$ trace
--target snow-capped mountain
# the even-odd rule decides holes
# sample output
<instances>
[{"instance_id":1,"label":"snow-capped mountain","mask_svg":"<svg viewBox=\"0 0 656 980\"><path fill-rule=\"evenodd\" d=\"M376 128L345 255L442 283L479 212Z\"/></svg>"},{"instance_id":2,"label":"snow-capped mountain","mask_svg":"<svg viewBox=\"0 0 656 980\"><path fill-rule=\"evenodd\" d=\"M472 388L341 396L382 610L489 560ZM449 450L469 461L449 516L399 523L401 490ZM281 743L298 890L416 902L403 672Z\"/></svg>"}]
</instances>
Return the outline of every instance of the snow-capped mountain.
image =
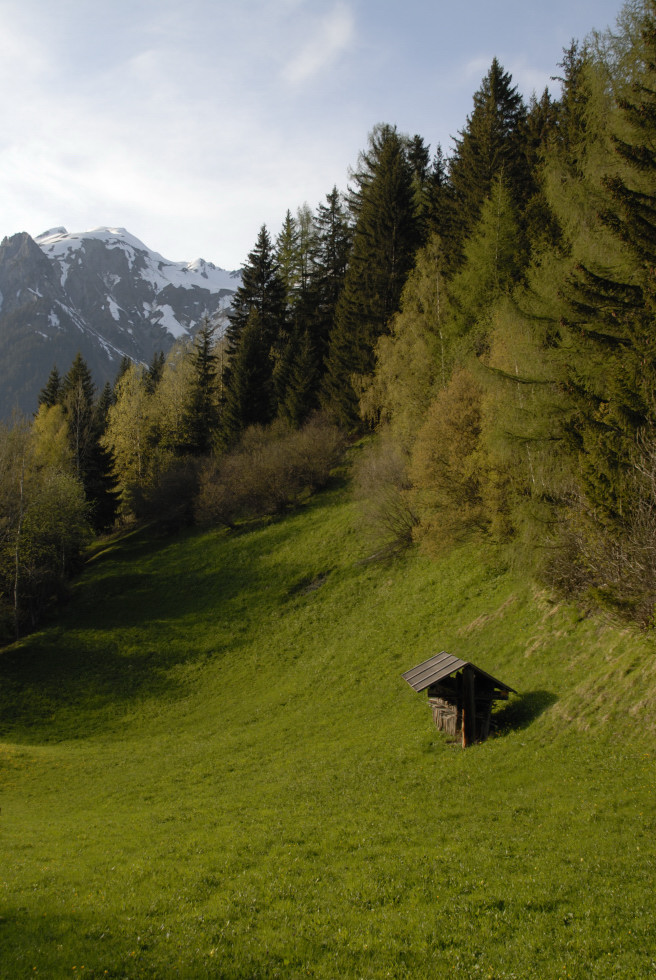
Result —
<instances>
[{"instance_id":1,"label":"snow-capped mountain","mask_svg":"<svg viewBox=\"0 0 656 980\"><path fill-rule=\"evenodd\" d=\"M114 379L123 356L148 364L159 350L168 351L176 340L192 335L205 316L220 323L241 280L240 272L228 272L200 259L188 263L172 262L147 247L123 228L100 228L84 233L68 233L65 228L54 228L33 239L24 232L5 239L0 246L0 417L6 417L15 409L30 414L36 410L37 396L54 364L64 375L78 350L84 356L99 386Z\"/></svg>"}]
</instances>

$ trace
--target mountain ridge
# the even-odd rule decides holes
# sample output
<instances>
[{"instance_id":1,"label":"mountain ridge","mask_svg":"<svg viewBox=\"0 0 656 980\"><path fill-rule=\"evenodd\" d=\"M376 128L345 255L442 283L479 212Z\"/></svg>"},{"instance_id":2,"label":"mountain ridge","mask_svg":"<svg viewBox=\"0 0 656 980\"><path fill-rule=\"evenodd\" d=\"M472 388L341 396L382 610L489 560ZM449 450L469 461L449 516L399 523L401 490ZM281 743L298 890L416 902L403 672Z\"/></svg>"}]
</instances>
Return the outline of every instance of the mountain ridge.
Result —
<instances>
[{"instance_id":1,"label":"mountain ridge","mask_svg":"<svg viewBox=\"0 0 656 980\"><path fill-rule=\"evenodd\" d=\"M38 394L55 364L63 374L79 351L86 360L98 387L115 378L123 357L146 364L160 351L167 352L177 342L193 336L202 319L208 317L221 327L228 305L241 280L241 271L226 271L199 257L189 262L172 262L148 247L124 228L103 226L84 232L70 232L58 225L33 238L23 231L4 239L0 245L0 417L7 418L13 413L32 414L37 408Z\"/></svg>"}]
</instances>

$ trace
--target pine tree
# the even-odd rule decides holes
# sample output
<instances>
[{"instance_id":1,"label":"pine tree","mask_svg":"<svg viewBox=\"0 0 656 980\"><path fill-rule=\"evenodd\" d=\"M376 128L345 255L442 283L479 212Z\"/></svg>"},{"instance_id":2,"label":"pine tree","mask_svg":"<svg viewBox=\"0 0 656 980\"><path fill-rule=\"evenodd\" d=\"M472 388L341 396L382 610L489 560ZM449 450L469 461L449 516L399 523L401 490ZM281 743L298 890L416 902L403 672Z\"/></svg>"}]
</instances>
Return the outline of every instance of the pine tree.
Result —
<instances>
[{"instance_id":1,"label":"pine tree","mask_svg":"<svg viewBox=\"0 0 656 980\"><path fill-rule=\"evenodd\" d=\"M95 402L95 385L88 367L79 352L61 384L60 401L66 416L75 472L84 487L86 497L92 507L92 518L95 529L100 530L111 526L114 520L118 499L111 455L101 443L104 419L99 416Z\"/></svg>"},{"instance_id":2,"label":"pine tree","mask_svg":"<svg viewBox=\"0 0 656 980\"><path fill-rule=\"evenodd\" d=\"M441 147L438 143L427 177L426 202L427 213L426 220L428 233L439 236L445 248L452 239L454 234L452 223L456 218L453 200L453 193L448 174L448 163Z\"/></svg>"},{"instance_id":3,"label":"pine tree","mask_svg":"<svg viewBox=\"0 0 656 980\"><path fill-rule=\"evenodd\" d=\"M446 244L447 254L451 267L457 268L461 260L464 242L478 220L483 201L489 196L494 179L501 174L513 190L514 203L521 207L530 192L530 176L522 140L522 132L526 110L518 88L512 86L512 79L495 58L480 87L473 97L474 107L465 128L459 135L449 166L449 177L452 190L452 206L455 212L450 221L450 237Z\"/></svg>"},{"instance_id":4,"label":"pine tree","mask_svg":"<svg viewBox=\"0 0 656 980\"><path fill-rule=\"evenodd\" d=\"M150 365L146 373L145 380L148 391L153 394L162 378L166 360L165 353L161 350L154 355Z\"/></svg>"},{"instance_id":5,"label":"pine tree","mask_svg":"<svg viewBox=\"0 0 656 980\"><path fill-rule=\"evenodd\" d=\"M273 385L274 397L279 413L286 417L287 388L293 376L298 377L299 363L304 357L298 339L312 331L317 315L317 300L312 287L312 265L315 253L314 244L316 234L313 214L308 206L304 206L298 209L295 219L288 210L281 231L276 241L276 260L280 276L285 284L286 300L286 313L285 322L277 337L273 352ZM312 376L316 375L318 367L315 356L311 369Z\"/></svg>"},{"instance_id":6,"label":"pine tree","mask_svg":"<svg viewBox=\"0 0 656 980\"><path fill-rule=\"evenodd\" d=\"M557 247L560 241L561 229L549 204L545 193L543 167L544 161L549 145L558 138L558 128L559 106L551 97L549 90L545 89L539 101L533 94L530 101L527 114L522 129L522 136L530 178L530 194L523 211L519 216L525 241L523 243L527 262L530 254L534 254L548 247Z\"/></svg>"},{"instance_id":7,"label":"pine tree","mask_svg":"<svg viewBox=\"0 0 656 980\"><path fill-rule=\"evenodd\" d=\"M619 101L620 116L617 125L622 134L612 133L616 173L601 180L608 199L600 217L618 243L613 253L609 244L579 258L564 291L569 306L563 319L575 339L575 355L569 359L568 379L577 408L577 422L571 426L571 435L581 454L583 490L603 525L621 527L630 508L626 481L634 463L637 433L655 420L653 394L656 387L656 343L653 326L656 309L656 290L653 270L656 264L656 149L656 3L650 0L641 37L644 48L636 53L634 92Z\"/></svg>"},{"instance_id":8,"label":"pine tree","mask_svg":"<svg viewBox=\"0 0 656 980\"><path fill-rule=\"evenodd\" d=\"M242 272L242 282L233 299L227 333L227 349L228 363L223 373L223 395L224 405L221 440L224 445L232 444L239 434L239 425L256 423L267 424L276 413L276 402L273 377L275 363L285 345L287 325L286 294L285 285L279 273L274 250L266 227L262 226L256 243ZM249 378L255 387L249 393L245 388ZM254 353L253 346L256 342L261 348Z\"/></svg>"},{"instance_id":9,"label":"pine tree","mask_svg":"<svg viewBox=\"0 0 656 980\"><path fill-rule=\"evenodd\" d=\"M193 381L189 399L188 416L189 445L188 450L191 454L200 456L209 454L219 423L219 415L217 377L217 358L214 347L216 327L206 317L195 335L191 356L193 368Z\"/></svg>"},{"instance_id":10,"label":"pine tree","mask_svg":"<svg viewBox=\"0 0 656 980\"><path fill-rule=\"evenodd\" d=\"M329 336L334 323L338 301L344 285L352 241L352 235L342 198L336 186L326 196L326 201L319 204L316 217L316 236L313 243L310 292L313 308L310 328L313 345L317 352L321 371L328 349Z\"/></svg>"},{"instance_id":11,"label":"pine tree","mask_svg":"<svg viewBox=\"0 0 656 980\"><path fill-rule=\"evenodd\" d=\"M295 305L301 285L300 231L297 221L288 209L281 230L277 237L275 247L275 257L279 276L284 285L287 307L291 308Z\"/></svg>"},{"instance_id":12,"label":"pine tree","mask_svg":"<svg viewBox=\"0 0 656 980\"><path fill-rule=\"evenodd\" d=\"M350 260L331 335L323 387L323 403L341 424L349 428L359 423L357 407L362 387L374 366L374 347L378 337L387 331L391 316L397 311L401 293L420 241L420 231L416 214L412 170L407 158L406 143L391 126L379 126L370 136L368 152L361 155L361 167L355 178L358 184L350 203L356 219Z\"/></svg>"},{"instance_id":13,"label":"pine tree","mask_svg":"<svg viewBox=\"0 0 656 980\"><path fill-rule=\"evenodd\" d=\"M240 342L230 361L230 383L226 386L222 408L220 440L223 448L231 449L248 426L257 424L266 425L273 420L275 412L270 350L259 310L253 306L240 337Z\"/></svg>"},{"instance_id":14,"label":"pine tree","mask_svg":"<svg viewBox=\"0 0 656 980\"><path fill-rule=\"evenodd\" d=\"M94 411L95 385L88 367L81 354L78 352L62 382L60 400L66 413L76 474L86 484L85 476L92 465L93 447L95 432L95 415Z\"/></svg>"},{"instance_id":15,"label":"pine tree","mask_svg":"<svg viewBox=\"0 0 656 980\"><path fill-rule=\"evenodd\" d=\"M121 360L116 376L114 380L114 387L116 387L118 383L127 371L129 370L133 363L132 359L128 356L124 355Z\"/></svg>"},{"instance_id":16,"label":"pine tree","mask_svg":"<svg viewBox=\"0 0 656 980\"><path fill-rule=\"evenodd\" d=\"M38 401L39 406L43 405L47 407L52 407L59 402L60 398L61 382L61 378L58 370L55 364L51 371L46 384L39 394Z\"/></svg>"},{"instance_id":17,"label":"pine tree","mask_svg":"<svg viewBox=\"0 0 656 980\"><path fill-rule=\"evenodd\" d=\"M444 285L442 249L438 235L433 235L427 244L418 252L415 264L403 290L400 310L393 318L390 334L381 335L376 346L376 368L373 381L367 392L364 404L368 417L373 421L377 419L390 426L392 434L405 453L412 444L436 390L446 387L453 363L453 351L446 332L448 317L447 300Z\"/></svg>"},{"instance_id":18,"label":"pine tree","mask_svg":"<svg viewBox=\"0 0 656 980\"><path fill-rule=\"evenodd\" d=\"M103 434L106 428L109 409L114 404L115 398L114 387L110 382L106 382L97 399L95 406L95 413L100 434Z\"/></svg>"},{"instance_id":19,"label":"pine tree","mask_svg":"<svg viewBox=\"0 0 656 980\"><path fill-rule=\"evenodd\" d=\"M266 226L262 226L253 250L249 254L248 259L242 271L242 283L235 293L228 316L229 324L226 332L228 345L227 356L232 357L238 349L241 335L248 321L252 310L257 310L264 342L271 348L285 323L286 309L286 299L285 284L280 275L273 246Z\"/></svg>"},{"instance_id":20,"label":"pine tree","mask_svg":"<svg viewBox=\"0 0 656 980\"><path fill-rule=\"evenodd\" d=\"M407 141L407 157L412 173L412 178L416 219L419 231L419 244L423 245L427 240L430 230L430 198L431 186L430 149L420 135L415 135Z\"/></svg>"},{"instance_id":21,"label":"pine tree","mask_svg":"<svg viewBox=\"0 0 656 980\"><path fill-rule=\"evenodd\" d=\"M292 341L294 356L289 365L286 382L284 397L279 409L280 415L295 427L300 427L317 407L318 360L308 330L295 331Z\"/></svg>"}]
</instances>

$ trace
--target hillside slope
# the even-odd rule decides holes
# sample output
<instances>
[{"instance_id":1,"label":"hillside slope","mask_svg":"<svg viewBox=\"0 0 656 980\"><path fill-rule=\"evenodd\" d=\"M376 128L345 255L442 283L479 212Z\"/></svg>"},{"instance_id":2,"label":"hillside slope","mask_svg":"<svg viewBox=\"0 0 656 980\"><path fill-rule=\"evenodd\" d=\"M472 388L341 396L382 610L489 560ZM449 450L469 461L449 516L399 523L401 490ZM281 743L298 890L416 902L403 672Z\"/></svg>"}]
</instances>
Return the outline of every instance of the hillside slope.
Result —
<instances>
[{"instance_id":1,"label":"hillside slope","mask_svg":"<svg viewBox=\"0 0 656 980\"><path fill-rule=\"evenodd\" d=\"M389 977L645 977L652 974L656 928L653 889L656 813L654 806L654 642L583 618L567 606L552 604L479 547L462 548L438 564L415 554L390 565L370 562L344 489L333 489L287 519L230 533L191 533L171 541L131 535L100 550L75 586L72 602L61 621L0 655L3 890L0 899L0 977ZM511 683L520 694L498 716L499 736L463 752L433 728L425 697L416 695L400 677L403 671L444 647Z\"/></svg>"}]
</instances>

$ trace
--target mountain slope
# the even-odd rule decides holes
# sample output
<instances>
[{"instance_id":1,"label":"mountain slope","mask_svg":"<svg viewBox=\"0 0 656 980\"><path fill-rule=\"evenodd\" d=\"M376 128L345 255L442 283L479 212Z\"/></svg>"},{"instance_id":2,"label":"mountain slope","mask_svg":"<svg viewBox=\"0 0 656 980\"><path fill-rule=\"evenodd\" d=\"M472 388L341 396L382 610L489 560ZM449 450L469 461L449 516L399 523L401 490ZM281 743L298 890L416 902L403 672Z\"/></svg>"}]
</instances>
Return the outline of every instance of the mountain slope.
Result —
<instances>
[{"instance_id":1,"label":"mountain slope","mask_svg":"<svg viewBox=\"0 0 656 980\"><path fill-rule=\"evenodd\" d=\"M104 544L74 587L71 605L59 622L0 654L3 908L0 923L0 977L88 975L95 977L422 978L634 978L652 976L656 927L653 886L656 845L653 787L655 666L653 638L613 629L542 597L484 546L465 545L435 563L413 553L396 562L372 563L356 530L354 507L341 490L331 490L285 520L242 527L239 533L193 531L166 541L135 535ZM434 729L426 697L413 693L400 674L441 648L471 660L520 691L498 714L499 736L465 751Z\"/></svg>"},{"instance_id":2,"label":"mountain slope","mask_svg":"<svg viewBox=\"0 0 656 980\"><path fill-rule=\"evenodd\" d=\"M230 273L200 259L190 263L170 262L121 228L101 228L76 235L57 227L33 239L24 232L5 239L0 246L0 417L7 418L14 409L30 414L35 410L38 393L54 364L64 373L78 351L83 354L99 386L114 378L123 356L148 364L159 350L167 352L176 340L192 335L204 316L220 320L241 278L238 272Z\"/></svg>"}]
</instances>

